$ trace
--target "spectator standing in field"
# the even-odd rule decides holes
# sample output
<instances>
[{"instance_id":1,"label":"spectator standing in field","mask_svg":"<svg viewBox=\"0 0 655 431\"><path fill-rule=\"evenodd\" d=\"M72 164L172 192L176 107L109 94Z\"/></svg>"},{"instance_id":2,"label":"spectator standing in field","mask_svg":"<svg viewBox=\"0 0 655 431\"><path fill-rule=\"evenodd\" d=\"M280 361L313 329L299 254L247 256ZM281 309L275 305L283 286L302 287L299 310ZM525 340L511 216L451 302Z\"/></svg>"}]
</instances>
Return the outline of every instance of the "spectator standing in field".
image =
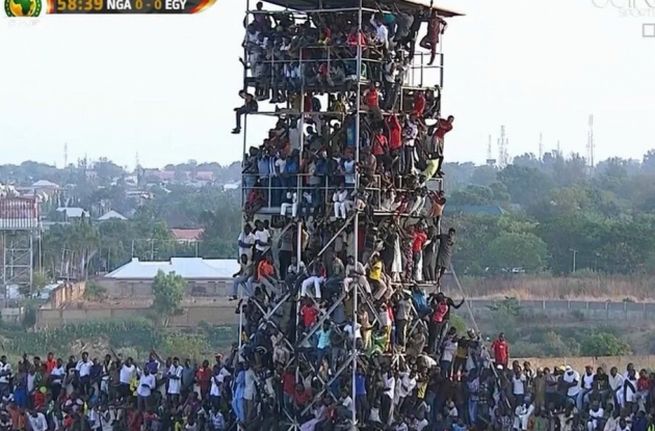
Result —
<instances>
[{"instance_id":1,"label":"spectator standing in field","mask_svg":"<svg viewBox=\"0 0 655 431\"><path fill-rule=\"evenodd\" d=\"M503 369L507 369L508 365L509 357L509 345L505 338L504 332L500 332L498 337L491 345L491 350L493 354L493 358L496 365L502 365Z\"/></svg>"}]
</instances>

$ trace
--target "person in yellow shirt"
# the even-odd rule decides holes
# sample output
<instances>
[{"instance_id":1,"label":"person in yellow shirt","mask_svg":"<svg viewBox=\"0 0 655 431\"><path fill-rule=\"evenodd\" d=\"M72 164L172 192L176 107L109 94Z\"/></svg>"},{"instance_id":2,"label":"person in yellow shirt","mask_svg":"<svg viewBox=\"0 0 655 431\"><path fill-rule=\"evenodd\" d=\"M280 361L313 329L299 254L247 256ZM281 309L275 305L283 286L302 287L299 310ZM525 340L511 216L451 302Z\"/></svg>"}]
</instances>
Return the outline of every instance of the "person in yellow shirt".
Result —
<instances>
[{"instance_id":1,"label":"person in yellow shirt","mask_svg":"<svg viewBox=\"0 0 655 431\"><path fill-rule=\"evenodd\" d=\"M375 256L373 259L373 262L370 267L368 279L372 289L374 296L375 300L379 300L386 295L390 293L386 281L385 276L383 272L383 262L379 256Z\"/></svg>"}]
</instances>

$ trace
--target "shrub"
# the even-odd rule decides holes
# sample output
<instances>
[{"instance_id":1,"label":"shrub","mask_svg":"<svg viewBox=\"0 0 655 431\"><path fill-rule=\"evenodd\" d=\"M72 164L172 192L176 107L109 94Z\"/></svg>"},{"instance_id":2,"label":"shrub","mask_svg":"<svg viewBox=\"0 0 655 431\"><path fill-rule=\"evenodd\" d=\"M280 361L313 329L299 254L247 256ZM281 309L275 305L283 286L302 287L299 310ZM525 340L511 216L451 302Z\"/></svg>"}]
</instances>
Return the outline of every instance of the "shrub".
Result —
<instances>
[{"instance_id":1,"label":"shrub","mask_svg":"<svg viewBox=\"0 0 655 431\"><path fill-rule=\"evenodd\" d=\"M83 295L84 299L94 301L103 300L106 296L106 288L94 282L88 282L86 285L85 290Z\"/></svg>"},{"instance_id":2,"label":"shrub","mask_svg":"<svg viewBox=\"0 0 655 431\"><path fill-rule=\"evenodd\" d=\"M582 341L582 354L586 356L618 356L632 354L630 345L613 334L605 332L596 332L586 337Z\"/></svg>"}]
</instances>

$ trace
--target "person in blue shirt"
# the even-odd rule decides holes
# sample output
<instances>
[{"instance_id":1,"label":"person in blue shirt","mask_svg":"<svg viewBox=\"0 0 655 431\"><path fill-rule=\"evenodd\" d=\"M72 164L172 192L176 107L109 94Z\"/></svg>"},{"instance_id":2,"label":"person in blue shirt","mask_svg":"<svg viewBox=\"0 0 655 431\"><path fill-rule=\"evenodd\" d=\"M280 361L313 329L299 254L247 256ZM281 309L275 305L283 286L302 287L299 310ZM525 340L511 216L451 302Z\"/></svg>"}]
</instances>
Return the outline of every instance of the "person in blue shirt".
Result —
<instances>
[{"instance_id":1,"label":"person in blue shirt","mask_svg":"<svg viewBox=\"0 0 655 431\"><path fill-rule=\"evenodd\" d=\"M322 363L325 358L329 358L329 356L331 345L330 341L331 331L330 323L327 321L325 321L322 328L316 332L317 338L317 351L316 355L317 359L317 369L320 369Z\"/></svg>"},{"instance_id":2,"label":"person in blue shirt","mask_svg":"<svg viewBox=\"0 0 655 431\"><path fill-rule=\"evenodd\" d=\"M366 376L365 371L361 366L357 368L355 379L356 399L355 398L357 417L358 422L362 423L366 423L369 417L370 409L367 396L366 381Z\"/></svg>"}]
</instances>

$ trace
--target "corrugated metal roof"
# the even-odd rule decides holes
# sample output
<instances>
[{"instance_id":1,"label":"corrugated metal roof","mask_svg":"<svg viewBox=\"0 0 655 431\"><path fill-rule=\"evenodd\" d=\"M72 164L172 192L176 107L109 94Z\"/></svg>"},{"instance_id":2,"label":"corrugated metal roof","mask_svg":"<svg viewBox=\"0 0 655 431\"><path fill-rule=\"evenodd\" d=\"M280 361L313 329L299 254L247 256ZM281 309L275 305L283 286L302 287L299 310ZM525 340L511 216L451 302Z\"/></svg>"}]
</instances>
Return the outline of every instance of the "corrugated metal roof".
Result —
<instances>
[{"instance_id":1,"label":"corrugated metal roof","mask_svg":"<svg viewBox=\"0 0 655 431\"><path fill-rule=\"evenodd\" d=\"M136 258L105 276L106 278L117 279L153 279L160 270L166 273L174 272L186 279L219 279L232 278L232 275L238 270L239 266L237 259L212 259L177 257L179 258L173 258L169 261L141 261Z\"/></svg>"},{"instance_id":2,"label":"corrugated metal roof","mask_svg":"<svg viewBox=\"0 0 655 431\"><path fill-rule=\"evenodd\" d=\"M170 231L172 235L176 240L183 241L200 241L205 230L201 228L171 228Z\"/></svg>"},{"instance_id":3,"label":"corrugated metal roof","mask_svg":"<svg viewBox=\"0 0 655 431\"><path fill-rule=\"evenodd\" d=\"M87 217L90 215L84 209L77 207L59 207L56 211L64 213L67 218L76 218Z\"/></svg>"},{"instance_id":4,"label":"corrugated metal roof","mask_svg":"<svg viewBox=\"0 0 655 431\"><path fill-rule=\"evenodd\" d=\"M30 230L39 228L39 207L36 198L12 197L10 198L0 198L0 230Z\"/></svg>"},{"instance_id":5,"label":"corrugated metal roof","mask_svg":"<svg viewBox=\"0 0 655 431\"><path fill-rule=\"evenodd\" d=\"M431 6L438 11L441 16L446 17L462 16L464 14L451 9L434 3L429 0L394 0L390 1L362 0L363 7L373 9L377 9L377 2L386 7L393 3L401 9L414 9ZM265 0L268 3L295 10L315 10L320 8L318 0ZM348 8L358 7L359 2L351 0L331 0L323 3L323 8L327 9Z\"/></svg>"},{"instance_id":6,"label":"corrugated metal roof","mask_svg":"<svg viewBox=\"0 0 655 431\"><path fill-rule=\"evenodd\" d=\"M127 220L127 218L121 214L113 210L111 210L106 213L97 219L100 221L105 221L113 219L122 220Z\"/></svg>"}]
</instances>

